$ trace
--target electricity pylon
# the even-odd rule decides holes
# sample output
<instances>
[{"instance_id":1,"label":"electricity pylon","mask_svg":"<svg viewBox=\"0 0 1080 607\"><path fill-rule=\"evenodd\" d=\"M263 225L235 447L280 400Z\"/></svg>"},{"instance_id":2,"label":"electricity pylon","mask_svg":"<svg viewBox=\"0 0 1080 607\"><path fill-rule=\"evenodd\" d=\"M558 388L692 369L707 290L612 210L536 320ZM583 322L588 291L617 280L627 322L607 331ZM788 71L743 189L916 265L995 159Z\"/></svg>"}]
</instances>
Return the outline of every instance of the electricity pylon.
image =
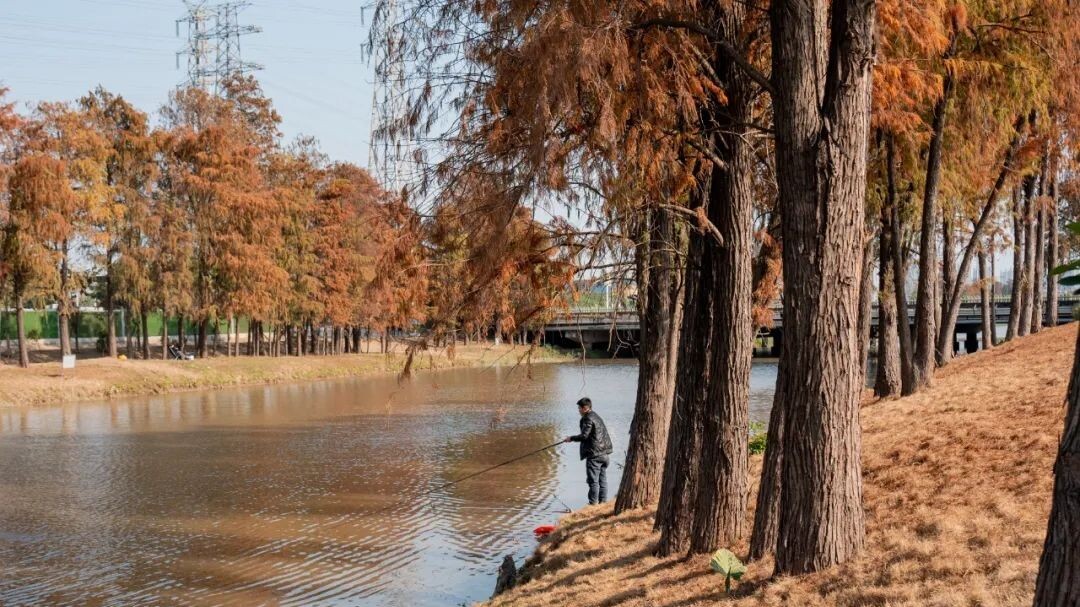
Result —
<instances>
[{"instance_id":1,"label":"electricity pylon","mask_svg":"<svg viewBox=\"0 0 1080 607\"><path fill-rule=\"evenodd\" d=\"M180 68L180 56L186 56L188 77L183 85L201 88L214 94L220 94L222 85L229 77L263 69L261 65L241 60L241 36L260 32L261 28L249 25L239 25L238 13L252 4L245 0L211 4L204 0L184 0L188 15L176 21L176 36L181 35L181 24L185 24L187 29L187 46L176 55L177 70Z\"/></svg>"},{"instance_id":2,"label":"electricity pylon","mask_svg":"<svg viewBox=\"0 0 1080 607\"><path fill-rule=\"evenodd\" d=\"M407 110L405 80L404 39L397 0L388 0L379 4L372 26L375 30L372 36L375 73L374 83L368 168L382 187L389 192L400 193L409 183L408 169L412 160L411 136L404 121Z\"/></svg>"}]
</instances>

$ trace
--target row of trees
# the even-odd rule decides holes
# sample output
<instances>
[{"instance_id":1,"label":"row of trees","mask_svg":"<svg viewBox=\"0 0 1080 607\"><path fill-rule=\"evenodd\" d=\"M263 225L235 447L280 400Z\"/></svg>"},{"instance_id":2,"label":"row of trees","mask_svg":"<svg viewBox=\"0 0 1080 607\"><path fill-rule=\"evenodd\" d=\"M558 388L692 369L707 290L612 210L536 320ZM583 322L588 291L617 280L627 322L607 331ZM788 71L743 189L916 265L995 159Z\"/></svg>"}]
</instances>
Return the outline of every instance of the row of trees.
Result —
<instances>
[{"instance_id":1,"label":"row of trees","mask_svg":"<svg viewBox=\"0 0 1080 607\"><path fill-rule=\"evenodd\" d=\"M1056 322L1056 290L1047 273L1073 246L1060 236L1063 223L1077 217L1075 181L1080 25L1074 8L1063 0L775 0L762 4L708 0L549 2L502 0L483 3L416 0L393 25L417 83L407 115L382 126L384 136L433 138L444 142L419 190L447 214L460 212L460 202L483 197L494 214L541 204L579 208L589 220L559 232L584 267L634 277L642 319L641 372L626 466L615 511L657 503L658 553L706 552L733 543L747 532L749 371L754 331L769 321L765 306L782 296L785 338L751 538L751 558L774 553L777 573L807 573L842 562L858 553L864 543L859 413L870 335L870 310L875 294L881 306L877 394L911 394L930 385L936 368L949 363L961 295L975 285L988 297L993 279L968 284L975 259L983 270L1003 248L1016 251L1011 338ZM384 2L375 19L389 19L402 3ZM912 274L916 323L906 323ZM499 235L476 233L498 248Z\"/></svg>"},{"instance_id":2,"label":"row of trees","mask_svg":"<svg viewBox=\"0 0 1080 607\"><path fill-rule=\"evenodd\" d=\"M198 357L217 350L219 326L226 323L225 354L241 354L240 317L250 320L245 353L256 355L359 352L363 337L377 333L385 347L391 328L411 329L434 311L441 316L468 291L473 321L454 330L485 334L494 325L509 333L547 307L569 274L546 243L548 233L523 212L508 218L515 253L501 259L497 280L473 276L466 257L471 253L462 224L419 216L405 201L382 190L364 168L327 159L309 137L285 144L278 129L280 118L254 79L235 77L218 97L197 88L174 90L155 127L148 116L121 97L99 88L72 103L42 103L23 116L0 95L0 294L17 315L20 365L30 363L24 326L24 307L55 306L59 317L60 345L64 355L71 352L70 328L80 293L87 293L105 309L107 354L117 356L117 309L127 310L128 356L151 357L148 314L179 319L181 346L186 324L195 326L194 345ZM167 324L163 321L161 357L166 357Z\"/></svg>"}]
</instances>

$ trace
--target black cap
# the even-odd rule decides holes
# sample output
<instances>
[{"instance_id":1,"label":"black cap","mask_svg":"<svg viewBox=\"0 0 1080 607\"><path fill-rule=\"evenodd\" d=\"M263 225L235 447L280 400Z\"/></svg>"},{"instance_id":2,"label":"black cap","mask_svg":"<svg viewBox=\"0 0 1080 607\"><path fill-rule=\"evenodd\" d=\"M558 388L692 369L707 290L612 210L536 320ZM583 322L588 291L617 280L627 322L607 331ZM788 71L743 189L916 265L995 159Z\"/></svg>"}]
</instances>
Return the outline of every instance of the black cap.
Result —
<instances>
[{"instance_id":1,"label":"black cap","mask_svg":"<svg viewBox=\"0 0 1080 607\"><path fill-rule=\"evenodd\" d=\"M580 399L576 403L578 407L587 407L592 408L592 403L590 398L585 397Z\"/></svg>"}]
</instances>

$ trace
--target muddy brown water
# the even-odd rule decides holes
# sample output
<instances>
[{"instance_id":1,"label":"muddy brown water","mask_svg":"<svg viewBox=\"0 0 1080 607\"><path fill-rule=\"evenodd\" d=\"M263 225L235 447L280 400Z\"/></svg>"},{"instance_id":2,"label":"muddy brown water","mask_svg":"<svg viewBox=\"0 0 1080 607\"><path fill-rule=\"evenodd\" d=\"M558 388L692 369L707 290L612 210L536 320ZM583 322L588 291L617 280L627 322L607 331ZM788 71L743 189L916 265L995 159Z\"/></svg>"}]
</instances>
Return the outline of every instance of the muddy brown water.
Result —
<instances>
[{"instance_id":1,"label":"muddy brown water","mask_svg":"<svg viewBox=\"0 0 1080 607\"><path fill-rule=\"evenodd\" d=\"M551 443L576 431L578 417L573 402L589 395L613 432L616 452L609 473L612 495L617 487L634 400L637 365L626 361L508 368L453 370L421 374L401 388L391 379L357 379L138 398L51 408L0 410L0 605L461 605L489 597L502 555L513 554L519 562L534 548L533 527L555 523L564 504L574 509L586 503L584 473L575 445L566 445L420 497L439 485ZM775 379L775 364L754 363L751 418L766 421Z\"/></svg>"}]
</instances>

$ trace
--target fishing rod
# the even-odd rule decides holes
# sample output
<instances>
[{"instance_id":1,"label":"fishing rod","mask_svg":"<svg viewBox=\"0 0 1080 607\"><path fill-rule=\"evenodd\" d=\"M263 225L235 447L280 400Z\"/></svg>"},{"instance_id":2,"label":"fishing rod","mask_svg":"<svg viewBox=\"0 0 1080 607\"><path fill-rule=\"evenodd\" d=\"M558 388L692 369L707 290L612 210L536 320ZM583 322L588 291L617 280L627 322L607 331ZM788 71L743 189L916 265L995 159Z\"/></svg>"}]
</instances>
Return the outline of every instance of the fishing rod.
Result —
<instances>
[{"instance_id":1,"label":"fishing rod","mask_svg":"<svg viewBox=\"0 0 1080 607\"><path fill-rule=\"evenodd\" d=\"M496 469L541 453L563 444L564 441L560 441L489 467L479 471L441 484L418 493L407 496L399 496L399 501L403 498L415 499L429 496L443 489L481 475ZM366 512L366 516L376 515L400 507L401 503L396 502L380 508ZM567 512L571 511L569 507L556 496L554 497L566 508ZM434 504L428 504L428 506L434 507Z\"/></svg>"},{"instance_id":2,"label":"fishing rod","mask_svg":"<svg viewBox=\"0 0 1080 607\"><path fill-rule=\"evenodd\" d=\"M442 484L416 495L416 497L420 497L425 496L445 488L507 465L538 454L558 446L564 443L564 441L560 441L525 454L468 475Z\"/></svg>"}]
</instances>

